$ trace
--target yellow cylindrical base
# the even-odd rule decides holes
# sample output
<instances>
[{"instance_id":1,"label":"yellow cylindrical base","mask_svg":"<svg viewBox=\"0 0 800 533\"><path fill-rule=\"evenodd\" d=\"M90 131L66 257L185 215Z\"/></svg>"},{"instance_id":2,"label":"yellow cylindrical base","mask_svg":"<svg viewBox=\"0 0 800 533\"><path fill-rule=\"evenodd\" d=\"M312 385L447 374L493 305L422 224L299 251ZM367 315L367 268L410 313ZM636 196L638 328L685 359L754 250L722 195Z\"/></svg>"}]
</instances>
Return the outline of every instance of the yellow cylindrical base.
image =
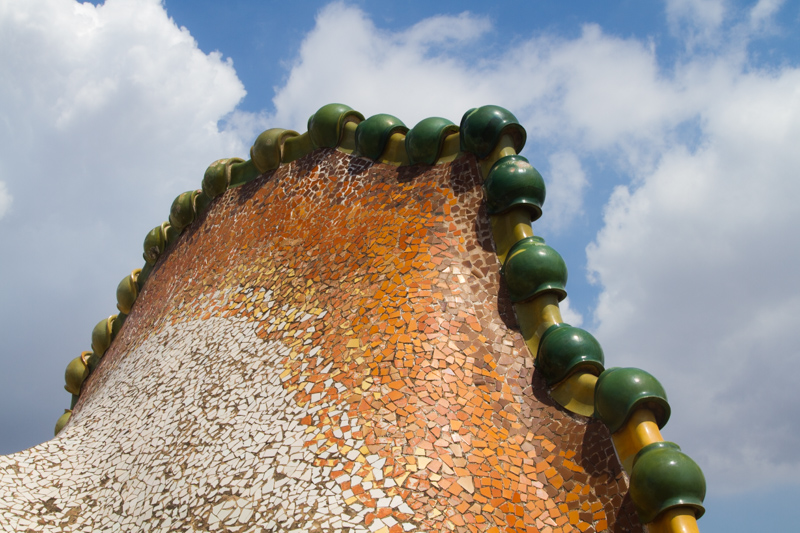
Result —
<instances>
[{"instance_id":1,"label":"yellow cylindrical base","mask_svg":"<svg viewBox=\"0 0 800 533\"><path fill-rule=\"evenodd\" d=\"M551 392L551 397L558 403L570 411L588 417L592 416L594 412L594 393L598 377L593 374L585 372L579 372L570 376L556 385Z\"/></svg>"},{"instance_id":2,"label":"yellow cylindrical base","mask_svg":"<svg viewBox=\"0 0 800 533\"><path fill-rule=\"evenodd\" d=\"M460 152L460 135L458 132L450 135L445 138L440 155L436 163L443 163L452 161L456 159Z\"/></svg>"},{"instance_id":3,"label":"yellow cylindrical base","mask_svg":"<svg viewBox=\"0 0 800 533\"><path fill-rule=\"evenodd\" d=\"M650 533L699 533L699 529L697 523L694 513L690 508L679 507L674 509L670 509L666 511L655 521L647 525L647 531Z\"/></svg>"},{"instance_id":4,"label":"yellow cylindrical base","mask_svg":"<svg viewBox=\"0 0 800 533\"><path fill-rule=\"evenodd\" d=\"M631 473L633 459L638 452L645 446L655 442L659 442L663 440L654 415L649 409L643 408L635 411L623 427L612 435L615 448L626 472Z\"/></svg>"},{"instance_id":5,"label":"yellow cylindrical base","mask_svg":"<svg viewBox=\"0 0 800 533\"><path fill-rule=\"evenodd\" d=\"M313 146L310 134L307 132L298 136L287 138L283 145L281 155L281 163L286 164L298 159L313 151Z\"/></svg>"},{"instance_id":6,"label":"yellow cylindrical base","mask_svg":"<svg viewBox=\"0 0 800 533\"><path fill-rule=\"evenodd\" d=\"M483 179L485 180L488 175L488 172L497 160L503 157L516 154L514 138L507 134L503 134L492 152L485 158L479 162Z\"/></svg>"},{"instance_id":7,"label":"yellow cylindrical base","mask_svg":"<svg viewBox=\"0 0 800 533\"><path fill-rule=\"evenodd\" d=\"M494 215L490 217L490 221L497 254L500 263L504 264L507 255L513 245L520 240L524 238L533 236L533 232L531 224L530 211L521 207L516 207L500 215Z\"/></svg>"},{"instance_id":8,"label":"yellow cylindrical base","mask_svg":"<svg viewBox=\"0 0 800 533\"><path fill-rule=\"evenodd\" d=\"M523 338L531 354L535 357L538 351L538 346L541 336L550 326L563 322L558 304L558 297L553 293L548 292L532 299L515 305L515 309Z\"/></svg>"},{"instance_id":9,"label":"yellow cylindrical base","mask_svg":"<svg viewBox=\"0 0 800 533\"><path fill-rule=\"evenodd\" d=\"M382 163L398 166L408 165L409 163L405 145L405 134L401 133L393 133L390 137L381 155L379 156L378 161Z\"/></svg>"},{"instance_id":10,"label":"yellow cylindrical base","mask_svg":"<svg viewBox=\"0 0 800 533\"><path fill-rule=\"evenodd\" d=\"M359 123L353 121L349 121L344 124L341 132L339 145L337 146L337 150L349 154L353 152L355 148L355 132Z\"/></svg>"}]
</instances>

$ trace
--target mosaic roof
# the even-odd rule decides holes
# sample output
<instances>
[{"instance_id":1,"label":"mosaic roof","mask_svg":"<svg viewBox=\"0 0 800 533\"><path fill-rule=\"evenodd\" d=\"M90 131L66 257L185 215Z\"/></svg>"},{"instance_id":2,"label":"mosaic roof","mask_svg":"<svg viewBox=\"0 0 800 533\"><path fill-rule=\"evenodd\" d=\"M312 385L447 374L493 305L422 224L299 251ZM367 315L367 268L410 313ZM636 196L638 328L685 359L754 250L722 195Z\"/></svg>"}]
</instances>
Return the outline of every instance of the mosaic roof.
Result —
<instances>
[{"instance_id":1,"label":"mosaic roof","mask_svg":"<svg viewBox=\"0 0 800 533\"><path fill-rule=\"evenodd\" d=\"M0 509L11 530L278 531L400 532L405 531L642 531L696 531L706 485L696 464L659 433L671 415L665 391L654 377L639 369L606 369L601 345L590 333L563 323L557 304L566 296L567 270L561 255L532 232L545 201L544 179L520 153L526 133L511 112L493 105L468 110L459 126L434 116L409 129L391 114L366 117L344 105L330 104L311 116L306 133L272 128L255 139L250 160L226 159L211 163L199 189L178 195L167 219L144 238L144 266L122 279L117 292L119 313L100 321L92 333L92 348L70 362L65 378L74 403L58 421L55 440L0 459Z\"/></svg>"}]
</instances>

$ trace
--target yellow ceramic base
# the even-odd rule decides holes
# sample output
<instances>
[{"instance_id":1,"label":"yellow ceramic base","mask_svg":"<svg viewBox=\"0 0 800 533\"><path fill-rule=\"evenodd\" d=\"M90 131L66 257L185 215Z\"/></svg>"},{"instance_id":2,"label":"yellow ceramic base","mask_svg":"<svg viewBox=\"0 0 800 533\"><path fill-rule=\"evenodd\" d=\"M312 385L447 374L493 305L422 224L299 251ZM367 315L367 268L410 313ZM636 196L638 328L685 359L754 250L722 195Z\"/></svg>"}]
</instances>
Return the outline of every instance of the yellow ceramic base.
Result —
<instances>
[{"instance_id":1,"label":"yellow ceramic base","mask_svg":"<svg viewBox=\"0 0 800 533\"><path fill-rule=\"evenodd\" d=\"M532 356L535 357L538 351L539 341L542 335L550 326L563 322L558 303L558 297L552 293L545 293L528 301L517 303L515 309L519 325L525 342Z\"/></svg>"},{"instance_id":2,"label":"yellow ceramic base","mask_svg":"<svg viewBox=\"0 0 800 533\"><path fill-rule=\"evenodd\" d=\"M446 137L443 144L441 153L439 158L437 159L436 164L450 162L456 159L460 153L460 133L456 132Z\"/></svg>"},{"instance_id":3,"label":"yellow ceramic base","mask_svg":"<svg viewBox=\"0 0 800 533\"><path fill-rule=\"evenodd\" d=\"M492 152L485 158L479 162L483 178L486 179L491 168L498 159L510 155L516 155L514 138L507 134L503 134Z\"/></svg>"},{"instance_id":4,"label":"yellow ceramic base","mask_svg":"<svg viewBox=\"0 0 800 533\"><path fill-rule=\"evenodd\" d=\"M565 408L570 411L590 418L594 412L594 392L598 377L592 374L584 372L579 372L570 376L556 385L551 392L551 396L554 400Z\"/></svg>"},{"instance_id":5,"label":"yellow ceramic base","mask_svg":"<svg viewBox=\"0 0 800 533\"><path fill-rule=\"evenodd\" d=\"M393 133L390 137L384 149L383 153L379 156L378 161L382 163L389 164L396 166L401 166L408 165L409 163L408 157L405 146L405 134L401 133Z\"/></svg>"},{"instance_id":6,"label":"yellow ceramic base","mask_svg":"<svg viewBox=\"0 0 800 533\"><path fill-rule=\"evenodd\" d=\"M674 508L666 511L655 521L647 525L647 529L648 533L699 533L697 522L693 511L688 508Z\"/></svg>"},{"instance_id":7,"label":"yellow ceramic base","mask_svg":"<svg viewBox=\"0 0 800 533\"><path fill-rule=\"evenodd\" d=\"M521 207L516 207L503 214L491 216L490 221L497 255L501 265L504 264L507 255L513 245L520 240L524 238L533 236L533 232L531 224L530 212L526 209Z\"/></svg>"},{"instance_id":8,"label":"yellow ceramic base","mask_svg":"<svg viewBox=\"0 0 800 533\"><path fill-rule=\"evenodd\" d=\"M633 459L638 452L645 446L655 442L659 442L663 440L654 415L649 409L643 408L635 411L623 427L612 435L615 448L625 470L630 474L632 467Z\"/></svg>"},{"instance_id":9,"label":"yellow ceramic base","mask_svg":"<svg viewBox=\"0 0 800 533\"><path fill-rule=\"evenodd\" d=\"M309 132L306 132L300 135L286 139L283 145L281 157L284 164L296 160L313 151L313 146Z\"/></svg>"},{"instance_id":10,"label":"yellow ceramic base","mask_svg":"<svg viewBox=\"0 0 800 533\"><path fill-rule=\"evenodd\" d=\"M338 150L344 153L351 154L355 149L355 132L359 123L353 121L349 121L344 124L339 145L337 147Z\"/></svg>"}]
</instances>

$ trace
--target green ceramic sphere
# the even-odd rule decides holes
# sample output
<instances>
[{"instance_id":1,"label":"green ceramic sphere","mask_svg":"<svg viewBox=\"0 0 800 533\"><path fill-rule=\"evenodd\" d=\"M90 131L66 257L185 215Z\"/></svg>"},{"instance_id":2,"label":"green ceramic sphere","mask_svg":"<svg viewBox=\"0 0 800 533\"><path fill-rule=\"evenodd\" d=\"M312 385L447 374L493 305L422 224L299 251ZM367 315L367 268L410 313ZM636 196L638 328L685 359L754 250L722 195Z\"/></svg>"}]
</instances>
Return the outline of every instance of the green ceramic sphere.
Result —
<instances>
[{"instance_id":1,"label":"green ceramic sphere","mask_svg":"<svg viewBox=\"0 0 800 533\"><path fill-rule=\"evenodd\" d=\"M258 136L250 150L251 160L259 172L262 173L277 169L281 163L281 149L283 144L287 138L300 135L295 131L278 128L273 128L263 132Z\"/></svg>"},{"instance_id":2,"label":"green ceramic sphere","mask_svg":"<svg viewBox=\"0 0 800 533\"><path fill-rule=\"evenodd\" d=\"M343 104L329 104L323 106L308 119L308 133L311 138L311 144L316 148L336 148L341 141L345 123L350 122L361 123L364 119L364 115Z\"/></svg>"},{"instance_id":3,"label":"green ceramic sphere","mask_svg":"<svg viewBox=\"0 0 800 533\"><path fill-rule=\"evenodd\" d=\"M447 119L439 117L431 117L423 120L413 127L406 135L405 146L410 164L422 163L427 164L434 164L440 156L446 137L458 131L458 127Z\"/></svg>"},{"instance_id":4,"label":"green ceramic sphere","mask_svg":"<svg viewBox=\"0 0 800 533\"><path fill-rule=\"evenodd\" d=\"M127 314L121 313L117 315L112 324L112 331L111 333L112 339L115 339L119 333L127 318Z\"/></svg>"},{"instance_id":5,"label":"green ceramic sphere","mask_svg":"<svg viewBox=\"0 0 800 533\"><path fill-rule=\"evenodd\" d=\"M539 237L527 237L514 244L508 253L503 269L510 296L512 302L516 303L524 301L547 292L553 292L561 301L566 297L567 267L562 257L552 248L544 244L544 240Z\"/></svg>"},{"instance_id":6,"label":"green ceramic sphere","mask_svg":"<svg viewBox=\"0 0 800 533\"><path fill-rule=\"evenodd\" d=\"M137 278L136 282L140 293L145 285L154 267L154 265L146 262L142 268Z\"/></svg>"},{"instance_id":7,"label":"green ceramic sphere","mask_svg":"<svg viewBox=\"0 0 800 533\"><path fill-rule=\"evenodd\" d=\"M93 329L91 338L92 340L91 344L93 352L99 357L102 357L112 342L112 328L113 322L116 318L116 314L112 317L101 320Z\"/></svg>"},{"instance_id":8,"label":"green ceramic sphere","mask_svg":"<svg viewBox=\"0 0 800 533\"><path fill-rule=\"evenodd\" d=\"M391 136L396 133L407 133L408 129L402 121L396 117L386 114L376 114L359 123L355 133L355 155L375 160L378 159L383 152Z\"/></svg>"},{"instance_id":9,"label":"green ceramic sphere","mask_svg":"<svg viewBox=\"0 0 800 533\"><path fill-rule=\"evenodd\" d=\"M101 357L97 355L92 352L84 352L85 356L85 360L87 361L90 373L94 371L100 363Z\"/></svg>"},{"instance_id":10,"label":"green ceramic sphere","mask_svg":"<svg viewBox=\"0 0 800 533\"><path fill-rule=\"evenodd\" d=\"M123 314L129 314L136 299L138 297L139 289L137 281L140 271L137 269L136 271L122 279L118 285L116 292L117 303L117 307Z\"/></svg>"},{"instance_id":11,"label":"green ceramic sphere","mask_svg":"<svg viewBox=\"0 0 800 533\"><path fill-rule=\"evenodd\" d=\"M192 223L195 217L194 206L194 198L198 192L195 191L187 191L177 196L171 205L169 219L170 225L177 230L181 231Z\"/></svg>"},{"instance_id":12,"label":"green ceramic sphere","mask_svg":"<svg viewBox=\"0 0 800 533\"><path fill-rule=\"evenodd\" d=\"M163 222L162 226L167 246L171 245L173 243L178 239L180 235L180 231L172 227L168 222Z\"/></svg>"},{"instance_id":13,"label":"green ceramic sphere","mask_svg":"<svg viewBox=\"0 0 800 533\"><path fill-rule=\"evenodd\" d=\"M162 226L157 226L150 231L146 236L143 245L144 250L143 257L146 262L151 265L155 264L158 258L166 247L166 236Z\"/></svg>"},{"instance_id":14,"label":"green ceramic sphere","mask_svg":"<svg viewBox=\"0 0 800 533\"><path fill-rule=\"evenodd\" d=\"M694 510L696 518L700 518L705 512L703 505L706 489L706 482L700 467L675 444L670 442L656 442L642 448L635 456L631 473L629 493L642 523L650 523L657 519L660 514L669 509L677 507L689 507Z\"/></svg>"},{"instance_id":15,"label":"green ceramic sphere","mask_svg":"<svg viewBox=\"0 0 800 533\"><path fill-rule=\"evenodd\" d=\"M72 414L70 410L65 410L64 414L60 416L56 423L54 435L57 436L66 425L68 422Z\"/></svg>"},{"instance_id":16,"label":"green ceramic sphere","mask_svg":"<svg viewBox=\"0 0 800 533\"><path fill-rule=\"evenodd\" d=\"M338 146L340 142L345 123L350 121L358 123L362 122L365 118L362 114L343 104L332 103L324 106L308 119L308 131L314 148L321 148L323 147L334 148Z\"/></svg>"},{"instance_id":17,"label":"green ceramic sphere","mask_svg":"<svg viewBox=\"0 0 800 533\"><path fill-rule=\"evenodd\" d=\"M228 167L229 159L221 159L212 163L205 172L202 182L202 190L208 197L212 199L222 194L227 190L229 184L230 176Z\"/></svg>"},{"instance_id":18,"label":"green ceramic sphere","mask_svg":"<svg viewBox=\"0 0 800 533\"><path fill-rule=\"evenodd\" d=\"M515 152L520 153L525 144L527 135L525 130L511 112L501 107L493 105L489 105L478 108L474 108L466 112L461 121L460 130L460 141L461 151L473 153L479 160L487 157L494 149L503 134L509 134L514 140Z\"/></svg>"},{"instance_id":19,"label":"green ceramic sphere","mask_svg":"<svg viewBox=\"0 0 800 533\"><path fill-rule=\"evenodd\" d=\"M70 362L67 367L65 373L65 389L72 394L79 395L83 383L89 374L89 369L81 357L77 357Z\"/></svg>"},{"instance_id":20,"label":"green ceramic sphere","mask_svg":"<svg viewBox=\"0 0 800 533\"><path fill-rule=\"evenodd\" d=\"M212 200L209 196L208 196L201 190L197 190L193 201L194 207L195 217L206 211Z\"/></svg>"},{"instance_id":21,"label":"green ceramic sphere","mask_svg":"<svg viewBox=\"0 0 800 533\"><path fill-rule=\"evenodd\" d=\"M558 383L580 369L598 375L604 371L604 354L598 341L588 331L565 324L556 324L547 329L540 340L536 361L537 369L541 372L549 387Z\"/></svg>"},{"instance_id":22,"label":"green ceramic sphere","mask_svg":"<svg viewBox=\"0 0 800 533\"><path fill-rule=\"evenodd\" d=\"M664 388L654 376L640 369L634 368L611 368L602 373L597 382L595 392L595 415L603 421L612 433L622 428L634 411L640 408L649 408L653 413L659 428L663 428L669 419L671 411Z\"/></svg>"},{"instance_id":23,"label":"green ceramic sphere","mask_svg":"<svg viewBox=\"0 0 800 533\"><path fill-rule=\"evenodd\" d=\"M517 155L501 157L492 167L484 184L487 201L487 210L489 215L496 215L504 213L517 206L522 206L530 212L531 220L534 221L540 218L542 213L542 206L545 200L546 192L544 181L541 175L524 157Z\"/></svg>"}]
</instances>

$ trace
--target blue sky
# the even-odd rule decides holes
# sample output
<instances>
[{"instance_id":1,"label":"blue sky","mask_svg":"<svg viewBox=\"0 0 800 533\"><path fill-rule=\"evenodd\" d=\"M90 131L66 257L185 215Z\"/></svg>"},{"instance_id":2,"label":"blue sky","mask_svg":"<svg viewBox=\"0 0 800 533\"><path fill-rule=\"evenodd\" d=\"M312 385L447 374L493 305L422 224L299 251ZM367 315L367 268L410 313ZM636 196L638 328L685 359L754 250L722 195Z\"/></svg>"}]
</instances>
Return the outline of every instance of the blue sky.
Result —
<instances>
[{"instance_id":1,"label":"blue sky","mask_svg":"<svg viewBox=\"0 0 800 533\"><path fill-rule=\"evenodd\" d=\"M529 132L525 153L549 185L543 216L534 229L563 254L570 269L568 317L594 332L604 347L608 366L640 366L663 382L674 410L663 436L680 444L703 468L709 481L708 514L700 521L701 531L786 530L799 489L800 401L793 376L800 344L800 278L796 275L800 150L800 5L781 1L668 0L664 2L319 2L303 3L119 0L94 5L62 0L11 0L0 9L0 165L0 337L1 453L11 453L49 439L55 420L70 401L62 386L65 365L89 345L92 326L115 310L114 291L121 277L141 264L141 242L148 230L166 218L173 197L199 185L205 167L216 158L245 155L257 133L272 126L304 130L306 118L324 103L341 101L367 114L392 113L411 126L426 116L441 115L457 123L466 109L493 102L513 111Z\"/></svg>"}]
</instances>

